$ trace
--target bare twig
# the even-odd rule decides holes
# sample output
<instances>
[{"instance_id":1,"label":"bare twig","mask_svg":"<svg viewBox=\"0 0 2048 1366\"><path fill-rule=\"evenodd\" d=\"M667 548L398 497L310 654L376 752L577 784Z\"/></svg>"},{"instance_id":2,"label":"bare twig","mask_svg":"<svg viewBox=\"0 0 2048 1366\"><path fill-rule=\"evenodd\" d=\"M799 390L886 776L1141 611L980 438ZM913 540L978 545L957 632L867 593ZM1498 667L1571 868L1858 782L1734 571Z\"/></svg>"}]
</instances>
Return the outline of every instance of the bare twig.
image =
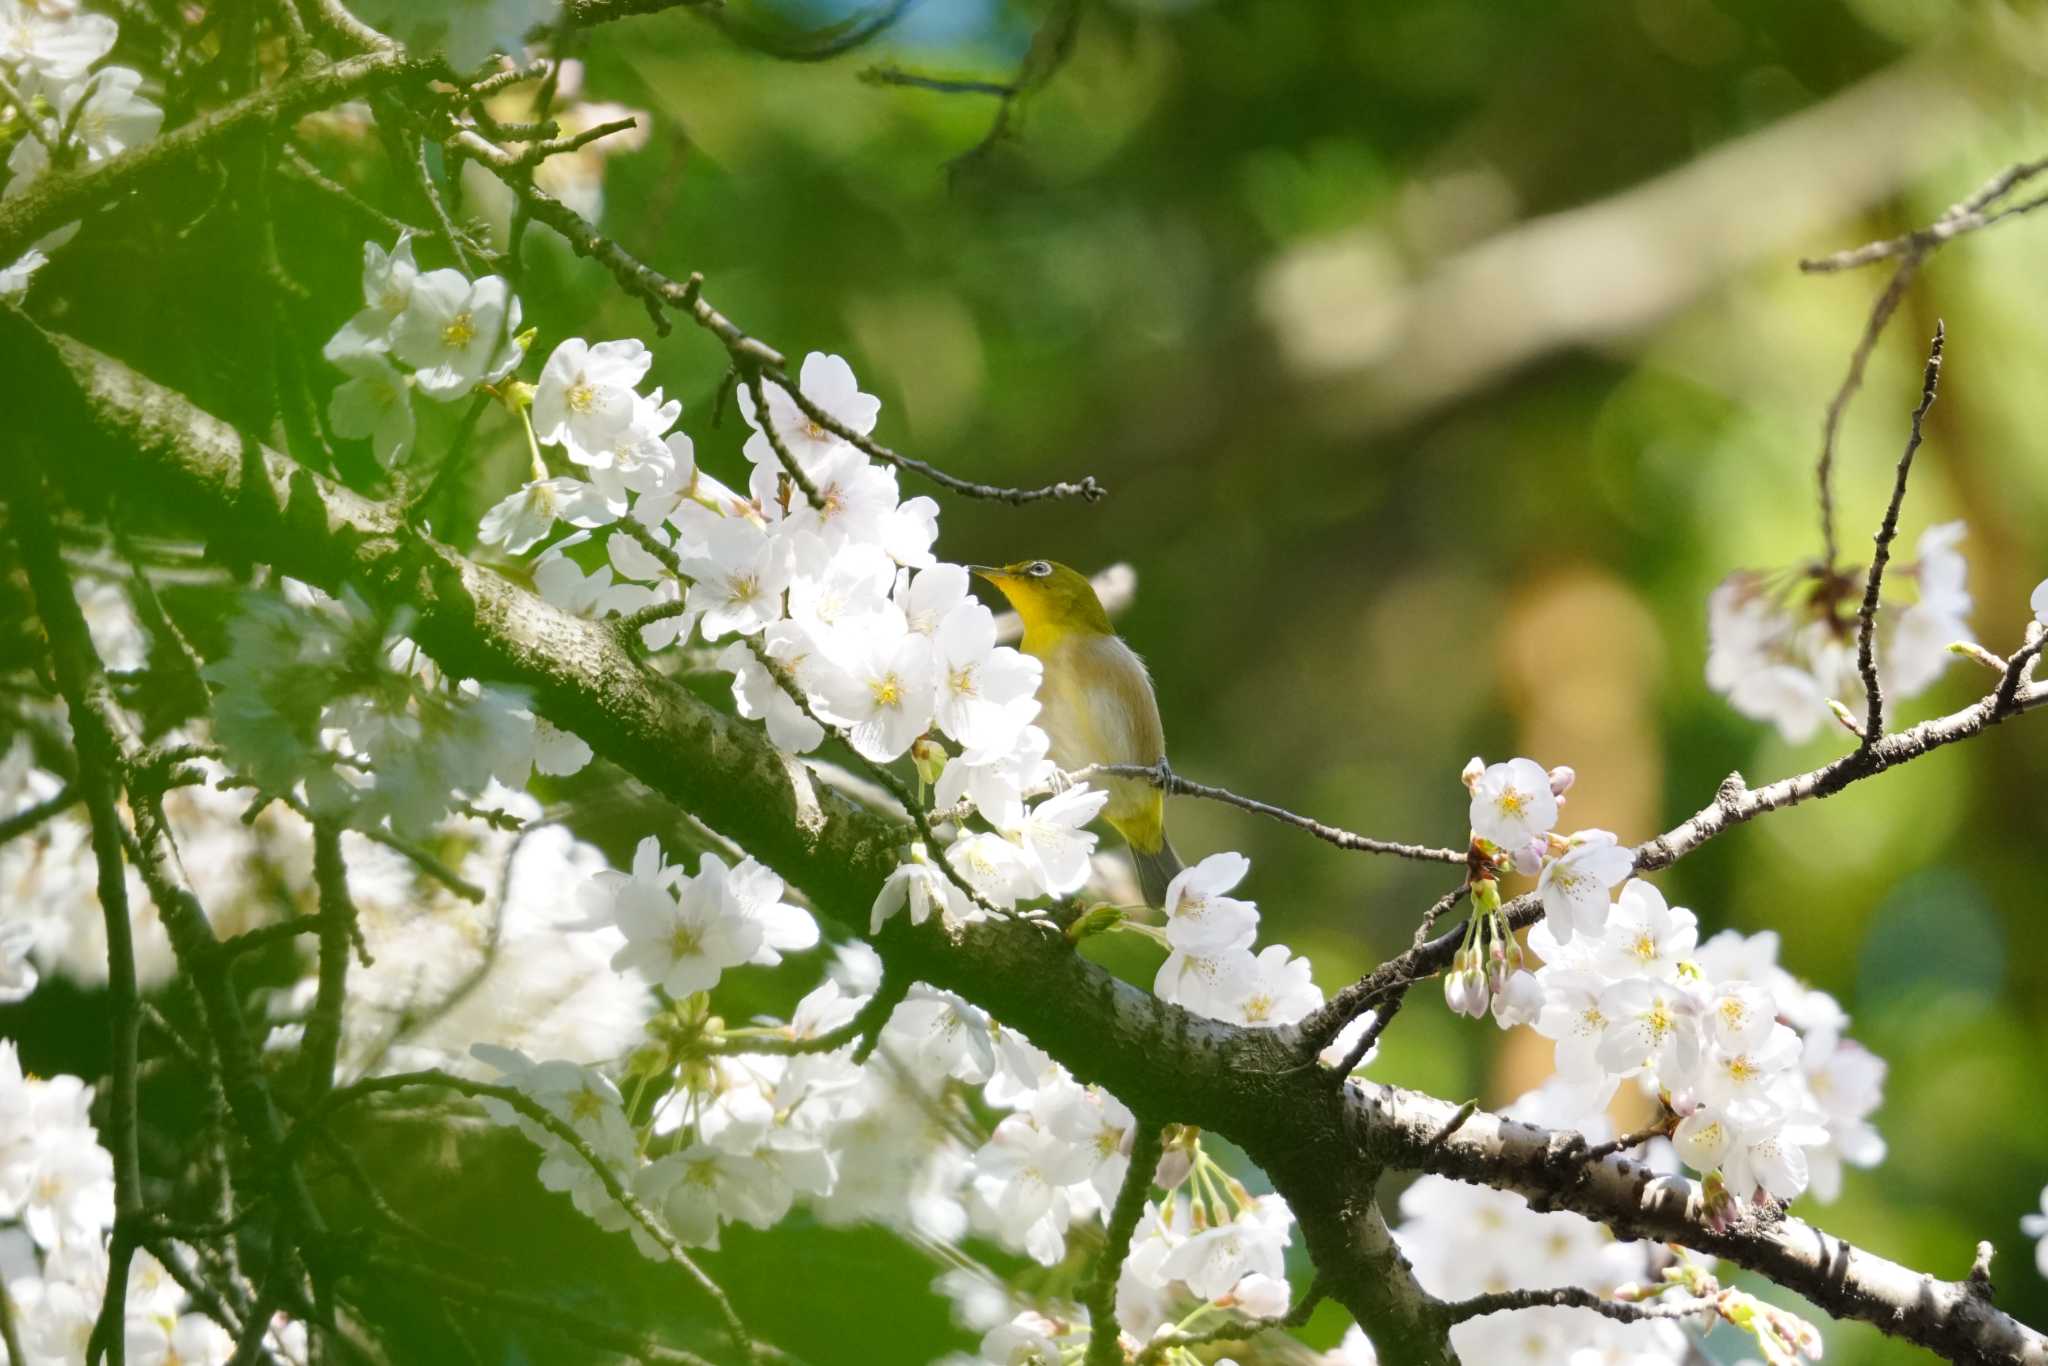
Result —
<instances>
[{"instance_id":1,"label":"bare twig","mask_svg":"<svg viewBox=\"0 0 2048 1366\"><path fill-rule=\"evenodd\" d=\"M1606 1142L1586 1147L1580 1155L1581 1160L1589 1163L1603 1161L1607 1156L1631 1150L1656 1138L1668 1136L1670 1129L1671 1121L1668 1117L1659 1122Z\"/></svg>"},{"instance_id":2,"label":"bare twig","mask_svg":"<svg viewBox=\"0 0 2048 1366\"><path fill-rule=\"evenodd\" d=\"M699 0L698 14L734 41L782 61L809 63L826 61L853 51L878 37L896 23L918 0L887 0L865 15L852 15L827 28L794 39L781 37L733 19L722 7ZM594 9L604 4L604 0L583 0L584 7ZM659 0L636 0L640 4L659 3ZM614 0L607 8L615 8L621 0Z\"/></svg>"},{"instance_id":3,"label":"bare twig","mask_svg":"<svg viewBox=\"0 0 2048 1366\"><path fill-rule=\"evenodd\" d=\"M1823 539L1822 573L1832 575L1838 554L1832 484L1832 472L1840 428L1851 400L1862 384L1867 363L1882 333L1918 271L1921 256L1915 255L1903 259L1873 306L1863 332L1851 354L1848 370L1825 410L1823 422L1823 445L1815 470Z\"/></svg>"},{"instance_id":4,"label":"bare twig","mask_svg":"<svg viewBox=\"0 0 2048 1366\"><path fill-rule=\"evenodd\" d=\"M76 783L66 785L48 799L34 804L0 821L0 844L30 832L48 820L64 812L82 799Z\"/></svg>"},{"instance_id":5,"label":"bare twig","mask_svg":"<svg viewBox=\"0 0 2048 1366\"><path fill-rule=\"evenodd\" d=\"M1873 307L1851 356L1847 374L1829 402L1823 421L1823 444L1816 471L1823 543L1822 573L1833 574L1837 555L1831 475L1841 424L1851 400L1861 385L1868 358L1923 262L1949 240L2048 204L2048 195L1997 211L1992 207L2019 185L2048 170L2048 158L2014 165L1996 175L1925 228L1824 257L1800 260L1800 269L1813 274L1853 269L1882 260L1897 259L1898 265ZM1878 733L1874 725L1865 727L1865 737Z\"/></svg>"},{"instance_id":6,"label":"bare twig","mask_svg":"<svg viewBox=\"0 0 2048 1366\"><path fill-rule=\"evenodd\" d=\"M1608 1298L1578 1285L1549 1289L1521 1289L1487 1293L1443 1305L1444 1321L1453 1324L1495 1313L1538 1307L1565 1307L1586 1309L1619 1322L1631 1323L1662 1319L1679 1319L1716 1313L1714 1300L1701 1298L1664 1303L1638 1303Z\"/></svg>"},{"instance_id":7,"label":"bare twig","mask_svg":"<svg viewBox=\"0 0 2048 1366\"><path fill-rule=\"evenodd\" d=\"M1163 763L1158 765L1126 764L1095 764L1073 771L1066 776L1078 782L1095 775L1145 780L1169 795L1188 796L1217 801L1294 826L1340 848L1360 852L1385 854L1421 861L1464 864L1468 857L1464 851L1382 840L1355 834L1257 799L1240 796L1223 788L1197 783L1179 776Z\"/></svg>"},{"instance_id":8,"label":"bare twig","mask_svg":"<svg viewBox=\"0 0 2048 1366\"><path fill-rule=\"evenodd\" d=\"M995 82L986 80L938 77L907 71L893 64L885 64L867 69L860 74L860 80L870 84L905 87L945 94L975 94L1008 98L1018 93L1018 86L1013 82Z\"/></svg>"},{"instance_id":9,"label":"bare twig","mask_svg":"<svg viewBox=\"0 0 2048 1366\"><path fill-rule=\"evenodd\" d=\"M1829 273L1853 269L1885 259L1920 258L1953 238L1988 227L2006 218L2030 212L2048 202L2046 197L1994 210L1993 205L2023 183L2048 170L2048 158L2016 164L1999 173L1928 226L1894 238L1877 241L1822 257L1801 259L1799 269L1809 273Z\"/></svg>"},{"instance_id":10,"label":"bare twig","mask_svg":"<svg viewBox=\"0 0 2048 1366\"><path fill-rule=\"evenodd\" d=\"M1091 477L1033 488L1007 488L964 479L889 448L849 428L811 401L788 375L783 354L745 332L703 298L701 275L679 282L639 260L566 205L532 184L523 172L519 156L471 130L459 130L450 145L498 176L538 220L559 232L577 254L593 258L609 270L624 291L643 302L659 334L669 333L668 308L684 313L724 344L738 371L755 375L782 388L810 420L874 457L912 471L956 493L1018 505L1048 499L1079 498L1093 502L1107 492Z\"/></svg>"},{"instance_id":11,"label":"bare twig","mask_svg":"<svg viewBox=\"0 0 2048 1366\"><path fill-rule=\"evenodd\" d=\"M1912 416L1910 434L1897 467L1894 490L1875 538L1875 547L1859 617L1858 665L1867 693L1868 710L1861 741L1866 749L1883 733L1884 704L1875 652L1876 617L1880 603L1882 581L1897 527L1914 457L1922 441L1923 422L1936 397L1945 340L1945 328L1938 320L1926 364L1920 401Z\"/></svg>"}]
</instances>

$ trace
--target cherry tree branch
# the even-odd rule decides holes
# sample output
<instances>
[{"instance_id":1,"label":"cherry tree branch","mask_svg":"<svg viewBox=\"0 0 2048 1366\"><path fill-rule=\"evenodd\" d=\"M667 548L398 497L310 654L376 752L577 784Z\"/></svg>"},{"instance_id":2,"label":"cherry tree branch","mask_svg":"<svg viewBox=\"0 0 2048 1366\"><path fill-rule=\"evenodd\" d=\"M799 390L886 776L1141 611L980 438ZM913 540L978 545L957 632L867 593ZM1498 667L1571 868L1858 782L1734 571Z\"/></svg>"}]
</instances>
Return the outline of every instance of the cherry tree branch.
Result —
<instances>
[{"instance_id":1,"label":"cherry tree branch","mask_svg":"<svg viewBox=\"0 0 2048 1366\"><path fill-rule=\"evenodd\" d=\"M2019 186L2048 170L2048 158L2014 164L1997 174L1966 198L1953 205L1929 226L1889 239L1880 240L1823 257L1802 259L1798 267L1808 273L1830 273L1858 268L1881 260L1923 256L1954 238L1989 227L2007 218L2025 214L2048 204L2048 195L2003 208L1996 205Z\"/></svg>"},{"instance_id":2,"label":"cherry tree branch","mask_svg":"<svg viewBox=\"0 0 2048 1366\"><path fill-rule=\"evenodd\" d=\"M1867 713L1860 740L1866 748L1882 733L1885 708L1875 651L1876 619L1880 603L1883 575L1889 560L1915 454L1922 442L1923 422L1936 397L1945 342L1945 327L1938 319L1926 364L1920 401L1912 416L1910 433L1898 465L1892 494L1874 540L1875 546L1859 616L1858 667L1867 692Z\"/></svg>"},{"instance_id":3,"label":"cherry tree branch","mask_svg":"<svg viewBox=\"0 0 2048 1366\"><path fill-rule=\"evenodd\" d=\"M1445 1320L1453 1324L1499 1312L1538 1307L1583 1308L1620 1322L1631 1323L1662 1319L1683 1319L1714 1313L1714 1301L1694 1298L1671 1303L1636 1303L1608 1298L1578 1285L1548 1289L1518 1289L1482 1294L1444 1305Z\"/></svg>"},{"instance_id":4,"label":"cherry tree branch","mask_svg":"<svg viewBox=\"0 0 2048 1366\"><path fill-rule=\"evenodd\" d=\"M1130 764L1094 764L1065 775L1079 782L1094 776L1130 778L1148 782L1168 795L1188 796L1221 802L1299 828L1343 850L1391 855L1419 861L1464 864L1468 857L1464 851L1383 840L1356 834L1257 799L1241 796L1224 788L1203 784L1181 777L1163 762L1156 765Z\"/></svg>"},{"instance_id":5,"label":"cherry tree branch","mask_svg":"<svg viewBox=\"0 0 2048 1366\"><path fill-rule=\"evenodd\" d=\"M1967 1361L1987 1360L1981 1344L2005 1342L2023 1360L2039 1360L2040 1338L1988 1304L1789 1220L1768 1230L1717 1230L1697 1198L1638 1197L1640 1166L1617 1154L1591 1167L1545 1160L1551 1136L1477 1111L1447 1130L1459 1107L1422 1096L1339 1085L1326 1069L1301 1066L1303 1042L1316 1028L1254 1030L1194 1015L1117 979L1056 936L1009 921L912 926L898 916L875 939L889 972L956 992L1023 1033L1082 1081L1100 1084L1139 1113L1208 1128L1240 1145L1290 1203L1324 1285L1393 1360L1455 1361L1438 1308L1395 1247L1375 1197L1382 1168L1394 1165L1540 1193L1631 1235L1669 1239L1715 1253L1822 1299L1818 1303ZM331 590L353 585L375 601L406 603L414 614L413 636L448 672L525 687L537 711L777 871L825 916L858 934L912 827L815 784L802 766L785 763L760 729L718 711L631 656L610 624L576 619L409 526L400 507L368 499L273 452L110 358L0 309L0 342L43 401L23 415L27 428L67 453L50 474L125 479L247 557ZM1830 794L2048 702L2048 685L2032 683L1889 736L1820 768L1752 791L1732 778L1700 813L1637 849L1639 868L1652 872L1762 812ZM1337 996L1338 1011L1390 967L1411 978L1440 968L1456 950L1456 935L1428 941ZM1509 904L1518 924L1541 913L1533 895Z\"/></svg>"},{"instance_id":6,"label":"cherry tree branch","mask_svg":"<svg viewBox=\"0 0 2048 1366\"><path fill-rule=\"evenodd\" d=\"M39 614L49 639L54 671L73 728L79 787L87 804L107 946L112 1083L108 1145L113 1158L115 1218L104 1296L87 1345L87 1360L124 1366L128 1274L134 1248L133 1226L142 1213L138 1081L140 1002L122 846L124 830L118 806L123 777L122 744L113 700L60 554L38 479L31 473L12 496L13 521Z\"/></svg>"},{"instance_id":7,"label":"cherry tree branch","mask_svg":"<svg viewBox=\"0 0 2048 1366\"><path fill-rule=\"evenodd\" d=\"M1619 1153L1587 1162L1580 1137L1477 1111L1444 1141L1433 1138L1453 1112L1448 1103L1401 1089L1354 1083L1348 1090L1370 1153L1392 1166L1436 1173L1521 1194L1543 1208L1567 1209L1604 1223L1620 1237L1673 1241L1762 1273L1838 1318L1862 1319L1954 1362L2030 1366L2048 1363L2048 1338L2001 1312L1971 1280L1944 1281L1865 1251L1796 1218L1756 1210L1720 1227L1711 1216L1699 1183L1657 1173Z\"/></svg>"},{"instance_id":8,"label":"cherry tree branch","mask_svg":"<svg viewBox=\"0 0 2048 1366\"><path fill-rule=\"evenodd\" d=\"M1083 1366L1120 1366L1124 1358L1116 1309L1117 1283L1154 1178L1162 1150L1162 1127L1139 1118L1134 1123L1129 1163L1117 1195L1107 1217L1105 1243L1083 1297L1090 1312L1090 1335Z\"/></svg>"},{"instance_id":9,"label":"cherry tree branch","mask_svg":"<svg viewBox=\"0 0 2048 1366\"><path fill-rule=\"evenodd\" d=\"M1997 691L1960 710L1886 735L1826 765L1750 790L1737 772L1721 783L1714 800L1677 826L1634 847L1636 872L1649 873L1669 866L1727 830L1778 809L1833 795L1854 783L1899 766L1945 746L1974 737L2012 717L2048 704L2048 683L2020 681L2019 672L2010 668ZM1301 1050L1311 1056L1329 1042L1347 1021L1398 985L1424 979L1449 965L1462 939L1462 931L1454 928L1391 959L1340 991L1300 1024ZM1502 910L1512 928L1522 928L1542 916L1541 902L1533 892L1504 903Z\"/></svg>"},{"instance_id":10,"label":"cherry tree branch","mask_svg":"<svg viewBox=\"0 0 2048 1366\"><path fill-rule=\"evenodd\" d=\"M874 457L917 474L955 493L1018 505L1041 500L1079 498L1094 502L1107 492L1092 476L1033 488L1011 488L965 479L892 449L852 429L814 403L788 374L784 354L744 331L703 297L701 274L679 281L643 262L566 205L534 184L519 153L507 150L473 130L462 129L451 138L448 146L491 172L515 194L533 218L560 233L578 255L592 258L607 268L623 291L642 302L659 334L666 336L671 329L668 310L681 312L721 341L739 374L772 382L785 392L809 420Z\"/></svg>"},{"instance_id":11,"label":"cherry tree branch","mask_svg":"<svg viewBox=\"0 0 2048 1366\"><path fill-rule=\"evenodd\" d=\"M1995 205L2015 188L2048 169L2048 158L2008 167L1923 229L1824 257L1800 260L1800 269L1808 273L1829 273L1856 268L1882 260L1896 259L1899 264L1874 303L1862 333L1851 354L1848 370L1824 412L1822 449L1815 469L1823 540L1822 573L1833 574L1837 558L1832 473L1840 428L1850 402L1861 385L1867 362L1890 319L1927 257L1952 239L2048 204L2048 195L1998 210ZM1877 733L1873 724L1865 734Z\"/></svg>"}]
</instances>

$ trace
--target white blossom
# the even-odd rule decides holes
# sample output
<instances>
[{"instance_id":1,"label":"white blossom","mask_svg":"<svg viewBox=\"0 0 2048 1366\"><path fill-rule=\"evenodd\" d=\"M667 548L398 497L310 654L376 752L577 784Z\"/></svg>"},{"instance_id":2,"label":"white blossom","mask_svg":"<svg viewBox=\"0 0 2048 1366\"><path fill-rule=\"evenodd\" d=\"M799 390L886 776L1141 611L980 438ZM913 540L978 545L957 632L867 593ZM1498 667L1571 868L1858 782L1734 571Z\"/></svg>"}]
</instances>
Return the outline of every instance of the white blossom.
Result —
<instances>
[{"instance_id":1,"label":"white blossom","mask_svg":"<svg viewBox=\"0 0 2048 1366\"><path fill-rule=\"evenodd\" d=\"M1563 854L1544 863L1539 877L1538 890L1552 934L1561 944L1570 942L1575 932L1599 934L1609 912L1611 888L1628 877L1634 866L1634 850L1619 845L1613 833L1598 829L1575 832Z\"/></svg>"},{"instance_id":2,"label":"white blossom","mask_svg":"<svg viewBox=\"0 0 2048 1366\"><path fill-rule=\"evenodd\" d=\"M1513 850L1552 830L1558 817L1558 802L1552 791L1548 772L1530 758L1518 758L1486 767L1471 786L1470 829L1503 850Z\"/></svg>"},{"instance_id":3,"label":"white blossom","mask_svg":"<svg viewBox=\"0 0 2048 1366\"><path fill-rule=\"evenodd\" d=\"M521 306L503 278L493 275L472 282L458 271L443 268L417 276L407 306L393 323L392 354L413 367L420 392L440 402L458 398L479 384L501 380L519 361L521 353L514 340L520 326Z\"/></svg>"}]
</instances>

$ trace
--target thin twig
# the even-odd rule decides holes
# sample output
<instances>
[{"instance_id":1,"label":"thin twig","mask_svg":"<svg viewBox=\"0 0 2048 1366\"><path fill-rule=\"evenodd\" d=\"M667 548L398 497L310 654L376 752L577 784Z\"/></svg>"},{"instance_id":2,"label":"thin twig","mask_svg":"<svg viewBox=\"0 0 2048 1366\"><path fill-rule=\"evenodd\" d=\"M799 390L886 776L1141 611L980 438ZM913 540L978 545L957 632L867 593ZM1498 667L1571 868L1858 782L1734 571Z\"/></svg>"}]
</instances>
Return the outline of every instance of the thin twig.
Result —
<instances>
[{"instance_id":1,"label":"thin twig","mask_svg":"<svg viewBox=\"0 0 2048 1366\"><path fill-rule=\"evenodd\" d=\"M781 38L733 19L721 6L698 0L696 13L734 41L779 60L797 63L823 62L850 52L877 38L899 20L918 0L887 0L867 16L850 16L831 26L794 40ZM635 5L666 7L661 0L571 0L571 5L578 14L629 9ZM595 22L579 17L577 23Z\"/></svg>"},{"instance_id":2,"label":"thin twig","mask_svg":"<svg viewBox=\"0 0 2048 1366\"><path fill-rule=\"evenodd\" d=\"M1855 783L1902 765L1942 747L1974 737L2003 720L2048 705L2048 683L2014 686L2009 703L2001 704L1997 691L1958 711L1889 734L1817 768L1753 789L1734 779L1724 782L1714 801L1677 826L1636 846L1636 872L1649 873L1670 866L1712 839L1767 812L1830 796ZM1338 992L1297 1026L1303 1050L1311 1060L1354 1016L1400 981L1421 981L1450 964L1463 938L1456 928L1394 957ZM1527 893L1504 904L1501 911L1512 929L1524 928L1542 916L1544 907L1535 893Z\"/></svg>"},{"instance_id":3,"label":"thin twig","mask_svg":"<svg viewBox=\"0 0 2048 1366\"><path fill-rule=\"evenodd\" d=\"M1283 1315L1256 1319L1236 1320L1194 1333L1174 1333L1155 1338L1136 1358L1134 1366L1156 1366L1170 1351L1219 1342L1248 1340L1268 1330L1299 1327L1307 1322L1327 1292L1319 1278L1312 1283L1300 1300Z\"/></svg>"},{"instance_id":4,"label":"thin twig","mask_svg":"<svg viewBox=\"0 0 2048 1366\"><path fill-rule=\"evenodd\" d=\"M1596 1163L1612 1155L1633 1149L1656 1138L1669 1136L1671 1120L1668 1116L1656 1123L1606 1142L1586 1147L1579 1155L1579 1159L1586 1164Z\"/></svg>"},{"instance_id":5,"label":"thin twig","mask_svg":"<svg viewBox=\"0 0 2048 1366\"><path fill-rule=\"evenodd\" d=\"M1093 476L1032 488L1005 488L956 477L919 459L902 454L849 427L814 402L779 366L764 370L765 378L779 385L809 420L875 458L905 468L948 490L970 496L1018 506L1043 500L1079 498L1089 502L1099 501L1108 492Z\"/></svg>"},{"instance_id":6,"label":"thin twig","mask_svg":"<svg viewBox=\"0 0 2048 1366\"><path fill-rule=\"evenodd\" d=\"M1872 307L1863 332L1851 354L1848 370L1825 410L1823 422L1823 446L1815 469L1823 542L1821 569L1824 575L1833 575L1838 553L1835 524L1832 473L1840 428L1850 403L1862 383L1868 361L1882 333L1918 271L1922 256L1915 254L1903 259Z\"/></svg>"},{"instance_id":7,"label":"thin twig","mask_svg":"<svg viewBox=\"0 0 2048 1366\"><path fill-rule=\"evenodd\" d=\"M82 798L75 782L66 785L52 796L0 821L0 845L27 833L78 803Z\"/></svg>"},{"instance_id":8,"label":"thin twig","mask_svg":"<svg viewBox=\"0 0 2048 1366\"><path fill-rule=\"evenodd\" d=\"M1156 765L1128 764L1095 764L1068 773L1067 777L1077 782L1096 775L1144 780L1169 795L1189 796L1222 802L1300 828L1334 846L1352 851L1391 855L1421 861L1464 864L1469 856L1463 851L1382 840L1360 835L1306 817L1264 801L1241 796L1222 788L1194 782L1179 776L1163 763Z\"/></svg>"},{"instance_id":9,"label":"thin twig","mask_svg":"<svg viewBox=\"0 0 2048 1366\"><path fill-rule=\"evenodd\" d=\"M1991 206L2020 184L2048 170L2048 158L2013 165L1992 178L1928 226L1894 238L1877 241L1819 258L1801 259L1799 269L1809 273L1829 273L1853 269L1882 260L1905 257L1922 257L1953 238L1988 227L2007 218L2030 212L2048 202L2047 196L1991 212Z\"/></svg>"},{"instance_id":10,"label":"thin twig","mask_svg":"<svg viewBox=\"0 0 2048 1366\"><path fill-rule=\"evenodd\" d=\"M870 84L905 87L945 94L975 94L1010 98L1019 92L1015 82L998 82L976 79L944 78L907 71L893 64L884 64L861 71L859 79Z\"/></svg>"},{"instance_id":11,"label":"thin twig","mask_svg":"<svg viewBox=\"0 0 2048 1366\"><path fill-rule=\"evenodd\" d=\"M1089 1307L1091 1328L1083 1366L1121 1366L1124 1356L1116 1310L1117 1285L1136 1227L1153 1184L1163 1145L1161 1126L1137 1116L1132 1132L1132 1144L1127 1169L1107 1218L1104 1246L1098 1254L1092 1277L1082 1290L1082 1300Z\"/></svg>"},{"instance_id":12,"label":"thin twig","mask_svg":"<svg viewBox=\"0 0 2048 1366\"><path fill-rule=\"evenodd\" d=\"M813 509L821 508L821 499L817 487L789 449L774 420L764 394L760 372L756 369L747 372L744 381L760 423L760 428L789 477L806 498Z\"/></svg>"},{"instance_id":13,"label":"thin twig","mask_svg":"<svg viewBox=\"0 0 2048 1366\"><path fill-rule=\"evenodd\" d=\"M1439 1312L1447 1325L1490 1314L1526 1308L1549 1307L1584 1308L1624 1324L1663 1319L1679 1319L1717 1312L1714 1300L1701 1298L1668 1303L1641 1304L1607 1298L1578 1285L1548 1289L1522 1289L1488 1293L1443 1304Z\"/></svg>"},{"instance_id":14,"label":"thin twig","mask_svg":"<svg viewBox=\"0 0 2048 1366\"><path fill-rule=\"evenodd\" d=\"M522 172L519 156L469 129L455 133L450 145L500 178L527 207L535 219L559 231L578 255L588 256L606 267L623 290L643 303L660 335L670 332L667 308L682 312L721 341L739 370L753 372L782 388L810 420L872 456L911 471L955 493L1018 505L1048 499L1080 498L1094 502L1107 492L1092 476L1031 489L1002 487L961 478L894 450L852 430L813 403L787 374L785 356L740 328L703 298L700 275L680 282L642 262L562 202L536 186Z\"/></svg>"},{"instance_id":15,"label":"thin twig","mask_svg":"<svg viewBox=\"0 0 2048 1366\"><path fill-rule=\"evenodd\" d=\"M1875 548L1859 613L1858 668L1867 692L1868 710L1862 738L1862 747L1868 749L1883 732L1884 704L1875 652L1875 633L1883 576L1897 528L1914 456L1922 442L1923 422L1936 397L1945 341L1945 328L1938 319L1925 368L1920 401L1912 416L1910 434L1897 467L1894 490L1875 538Z\"/></svg>"},{"instance_id":16,"label":"thin twig","mask_svg":"<svg viewBox=\"0 0 2048 1366\"><path fill-rule=\"evenodd\" d=\"M307 914L260 926L219 941L212 952L220 961L227 961L305 935L320 933L326 922L319 914Z\"/></svg>"}]
</instances>

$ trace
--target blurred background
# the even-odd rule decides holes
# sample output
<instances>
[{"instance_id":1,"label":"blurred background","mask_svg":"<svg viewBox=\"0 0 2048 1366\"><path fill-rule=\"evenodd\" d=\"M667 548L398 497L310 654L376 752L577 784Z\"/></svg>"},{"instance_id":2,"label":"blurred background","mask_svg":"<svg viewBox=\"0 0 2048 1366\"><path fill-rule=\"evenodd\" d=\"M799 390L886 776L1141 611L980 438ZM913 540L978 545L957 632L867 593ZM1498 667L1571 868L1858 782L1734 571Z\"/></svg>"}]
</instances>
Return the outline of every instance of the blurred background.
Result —
<instances>
[{"instance_id":1,"label":"blurred background","mask_svg":"<svg viewBox=\"0 0 2048 1366\"><path fill-rule=\"evenodd\" d=\"M1697 809L1732 768L1759 784L1843 751L1839 732L1791 748L1705 690L1705 595L1731 569L1790 567L1819 553L1813 474L1821 420L1887 269L1802 277L1797 260L1924 224L2007 164L2048 152L2048 15L2035 5L1898 0L1587 0L1090 4L1054 51L1043 4L922 0L871 41L826 61L780 61L684 11L610 24L585 41L582 98L649 112L651 136L599 165L606 229L779 349L842 353L884 405L879 437L961 476L1014 485L1093 474L1113 491L1101 504L944 502L940 554L973 562L1050 555L1091 571L1122 560L1138 578L1120 629L1152 665L1177 769L1381 837L1455 844L1464 832L1463 762L1523 754L1579 772L1566 820L1641 840ZM1978 1237L1998 1241L2001 1304L2048 1325L2048 1293L2016 1224L2048 1180L2048 1135L2033 1109L2048 1073L2048 937L2040 930L2048 721L2031 721L1724 837L1659 880L1703 929L1777 930L1786 967L1837 996L1891 1072L1879 1123L1891 1155L1810 1218L1878 1253L1960 1277ZM2020 635L2029 588L2048 572L2048 474L2038 397L2048 368L2048 212L1954 242L1928 264L1877 350L1840 442L1838 504L1852 562L1879 517L1936 317L1948 325L1948 362L1901 530L1964 517L1979 639L2002 654ZM935 1266L883 1234L799 1228L733 1231L708 1264L768 1336L814 1361L922 1361L967 1343L926 1288ZM1444 873L1345 853L1230 809L1178 800L1170 815L1182 855L1244 850L1269 939L1309 954L1327 991L1404 947ZM49 268L50 294L83 297L75 329L227 408L235 401L231 260L206 232L154 256L129 250L151 224L98 225ZM741 428L712 421L723 351L693 328L659 341L598 269L536 239L520 290L543 351L563 336L646 336L704 467L739 481ZM1376 1077L1503 1104L1545 1075L1548 1044L1451 1017L1428 988L1390 1031ZM364 225L314 197L277 204L285 264L311 289L304 354L322 391L317 345L353 308ZM800 53L869 13L832 0L730 0L725 26ZM372 200L404 203L365 130L339 117L304 130L309 156ZM615 1258L655 1319L671 1292L564 1207L535 1238L534 1267ZM522 476L524 448L506 433L440 526L456 541ZM1826 1324L1830 1362L1923 1360L1862 1326ZM876 71L1040 85L1016 100L888 83ZM1959 663L1903 719L1949 711L1981 693L1989 677ZM506 1184L530 1179L531 1150L505 1150ZM1342 1322L1327 1308L1304 1336L1328 1346ZM1148 982L1154 962L1116 950L1118 968Z\"/></svg>"}]
</instances>

